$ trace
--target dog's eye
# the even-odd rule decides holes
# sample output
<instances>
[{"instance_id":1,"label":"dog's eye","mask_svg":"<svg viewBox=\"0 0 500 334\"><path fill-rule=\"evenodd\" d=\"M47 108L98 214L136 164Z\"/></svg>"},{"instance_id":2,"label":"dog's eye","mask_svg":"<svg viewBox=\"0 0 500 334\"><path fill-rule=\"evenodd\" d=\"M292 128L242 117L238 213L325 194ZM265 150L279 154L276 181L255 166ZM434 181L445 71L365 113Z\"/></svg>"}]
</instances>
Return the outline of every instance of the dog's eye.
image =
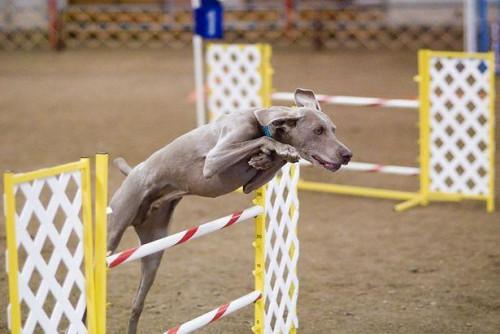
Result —
<instances>
[{"instance_id":1,"label":"dog's eye","mask_svg":"<svg viewBox=\"0 0 500 334\"><path fill-rule=\"evenodd\" d=\"M332 131L335 135L336 131L336 128L332 127Z\"/></svg>"},{"instance_id":2,"label":"dog's eye","mask_svg":"<svg viewBox=\"0 0 500 334\"><path fill-rule=\"evenodd\" d=\"M314 128L314 133L317 135L322 135L324 133L324 129L323 127L319 127L315 129Z\"/></svg>"}]
</instances>

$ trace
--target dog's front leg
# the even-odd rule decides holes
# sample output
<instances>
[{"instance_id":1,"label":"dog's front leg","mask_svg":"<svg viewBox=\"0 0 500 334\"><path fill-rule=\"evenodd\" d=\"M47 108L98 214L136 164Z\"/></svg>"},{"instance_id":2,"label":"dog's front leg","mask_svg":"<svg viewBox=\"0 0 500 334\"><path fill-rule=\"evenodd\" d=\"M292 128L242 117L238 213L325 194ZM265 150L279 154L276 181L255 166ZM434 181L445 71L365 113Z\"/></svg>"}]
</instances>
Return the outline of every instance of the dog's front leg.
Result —
<instances>
[{"instance_id":1,"label":"dog's front leg","mask_svg":"<svg viewBox=\"0 0 500 334\"><path fill-rule=\"evenodd\" d=\"M243 186L243 192L247 194L269 182L274 176L287 162L278 158L269 169L259 171L250 181Z\"/></svg>"},{"instance_id":2,"label":"dog's front leg","mask_svg":"<svg viewBox=\"0 0 500 334\"><path fill-rule=\"evenodd\" d=\"M275 163L275 157L273 157L274 153L270 154L267 154L263 152L260 152L253 156L252 156L248 162L249 165L258 170L266 170L272 167Z\"/></svg>"},{"instance_id":3,"label":"dog's front leg","mask_svg":"<svg viewBox=\"0 0 500 334\"><path fill-rule=\"evenodd\" d=\"M238 141L239 137L227 136L217 143L215 147L210 150L207 155L204 164L203 175L208 178L232 166L243 159L247 159L260 152L268 154L276 153L277 156L284 160L291 162L295 162L299 160L299 155L295 148L289 145L281 143L269 137L261 137L247 141Z\"/></svg>"}]
</instances>

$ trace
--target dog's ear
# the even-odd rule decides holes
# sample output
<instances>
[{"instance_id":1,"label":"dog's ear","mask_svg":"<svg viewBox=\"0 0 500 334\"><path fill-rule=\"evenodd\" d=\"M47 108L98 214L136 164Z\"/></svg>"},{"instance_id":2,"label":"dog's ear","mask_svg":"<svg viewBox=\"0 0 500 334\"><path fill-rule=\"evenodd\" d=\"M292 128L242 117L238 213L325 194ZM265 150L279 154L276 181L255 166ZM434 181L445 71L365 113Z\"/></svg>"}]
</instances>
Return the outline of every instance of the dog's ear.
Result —
<instances>
[{"instance_id":1,"label":"dog's ear","mask_svg":"<svg viewBox=\"0 0 500 334\"><path fill-rule=\"evenodd\" d=\"M294 94L294 96L295 102L298 107L305 107L315 109L321 112L321 108L319 103L313 91L299 88L297 88Z\"/></svg>"},{"instance_id":2,"label":"dog's ear","mask_svg":"<svg viewBox=\"0 0 500 334\"><path fill-rule=\"evenodd\" d=\"M304 116L303 112L296 108L273 107L266 109L259 109L254 112L255 117L261 126L270 126L275 129L279 129L288 130L296 126L297 122Z\"/></svg>"}]
</instances>

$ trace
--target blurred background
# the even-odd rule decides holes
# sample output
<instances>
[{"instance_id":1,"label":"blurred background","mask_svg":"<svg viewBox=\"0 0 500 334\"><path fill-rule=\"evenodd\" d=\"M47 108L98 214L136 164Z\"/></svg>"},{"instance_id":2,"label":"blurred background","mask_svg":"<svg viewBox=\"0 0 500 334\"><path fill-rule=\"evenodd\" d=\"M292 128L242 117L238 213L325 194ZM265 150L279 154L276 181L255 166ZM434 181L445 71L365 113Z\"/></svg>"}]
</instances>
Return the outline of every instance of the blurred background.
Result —
<instances>
[{"instance_id":1,"label":"blurred background","mask_svg":"<svg viewBox=\"0 0 500 334\"><path fill-rule=\"evenodd\" d=\"M421 0L334 0L327 1L312 0L224 0L225 16L225 40L230 41L263 41L282 46L294 45L306 48L325 49L353 48L360 49L390 49L394 50L426 48L450 49L457 50L462 48L467 22L467 2L489 7L487 14L495 46L498 42L498 1L443 0L439 1ZM1 0L0 5L0 49L13 49L99 47L97 46L138 48L143 47L179 49L190 45L192 24L191 0L46 0ZM487 23L482 22L480 29L486 29Z\"/></svg>"},{"instance_id":2,"label":"blurred background","mask_svg":"<svg viewBox=\"0 0 500 334\"><path fill-rule=\"evenodd\" d=\"M134 165L196 125L193 54L193 11L189 0L0 0L0 169L21 172L63 163L104 150L113 157L122 156ZM300 195L301 204L299 234L301 240L299 313L301 333L500 333L500 214L486 214L483 202L439 203L401 213L394 213L392 201L302 191ZM417 73L417 50L424 48L453 51L500 51L500 1L422 0L229 0L224 2L224 41L243 43L263 42L272 44L273 88L289 92L300 86L325 94L414 99L418 96ZM247 224L228 230L167 254L145 307L140 326L140 333L157 333L223 303L253 287L252 225ZM324 109L337 125L339 138L354 152L355 160L416 167L418 154L418 111L394 109L323 105ZM221 199L185 198L176 212L170 231L178 231L247 206L252 196L230 194ZM110 274L108 333L124 333L138 279L138 263L118 269ZM317 169L302 171L309 180L416 191L419 179L413 177L343 171L333 174ZM252 314L251 308L203 329L204 333L250 333ZM7 278L3 271L0 275L0 333L6 333ZM110 193L114 192L124 178L112 167L110 173ZM133 231L127 233L119 249L137 244ZM0 247L5 248L5 228L0 228ZM499 163L495 164L496 174L500 175Z\"/></svg>"}]
</instances>

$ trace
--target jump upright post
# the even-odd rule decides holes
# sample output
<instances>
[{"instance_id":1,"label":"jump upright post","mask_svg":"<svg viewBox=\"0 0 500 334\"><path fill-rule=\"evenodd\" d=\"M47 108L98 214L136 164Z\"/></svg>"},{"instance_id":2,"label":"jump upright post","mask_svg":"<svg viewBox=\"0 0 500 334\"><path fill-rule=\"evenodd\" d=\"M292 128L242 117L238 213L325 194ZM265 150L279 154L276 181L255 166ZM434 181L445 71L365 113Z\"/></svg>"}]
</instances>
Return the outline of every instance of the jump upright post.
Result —
<instances>
[{"instance_id":1,"label":"jump upright post","mask_svg":"<svg viewBox=\"0 0 500 334\"><path fill-rule=\"evenodd\" d=\"M298 281L296 270L299 253L299 243L296 232L299 214L299 204L296 190L299 177L299 165L286 165L268 185L258 190L252 207L146 244L106 257L107 173L108 158L104 153L96 156L95 224L92 223L90 163L88 157L72 163L27 173L8 173L4 174L7 226L9 293L9 327L12 333L106 333L106 273L107 269L144 257L250 219L255 218L255 239L253 243L255 255L254 290L228 303L185 323L169 329L165 333L188 333L211 323L243 307L255 303L255 318L252 330L257 334L277 333L294 333L298 326L296 307L298 295ZM92 230L95 225L95 236Z\"/></svg>"}]
</instances>

